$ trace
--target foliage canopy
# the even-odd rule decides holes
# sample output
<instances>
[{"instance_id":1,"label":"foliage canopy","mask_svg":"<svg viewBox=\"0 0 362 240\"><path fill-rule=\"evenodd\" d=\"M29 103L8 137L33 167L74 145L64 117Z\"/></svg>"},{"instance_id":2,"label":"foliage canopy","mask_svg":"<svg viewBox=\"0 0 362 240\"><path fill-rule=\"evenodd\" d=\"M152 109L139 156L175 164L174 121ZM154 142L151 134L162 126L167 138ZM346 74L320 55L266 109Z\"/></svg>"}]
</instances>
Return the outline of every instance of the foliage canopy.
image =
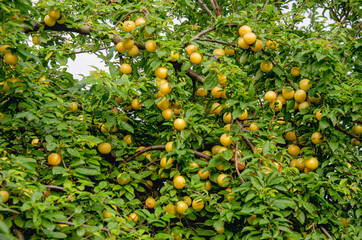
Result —
<instances>
[{"instance_id":1,"label":"foliage canopy","mask_svg":"<svg viewBox=\"0 0 362 240\"><path fill-rule=\"evenodd\" d=\"M0 199L0 237L11 239L119 239L361 239L361 161L359 144L361 139L361 72L360 7L357 1L235 1L213 0L93 1L89 0L47 1L14 0L0 2L0 103L0 178L1 184ZM67 72L67 62L82 53L94 53L106 64L108 71L97 70L79 79Z\"/></svg>"}]
</instances>

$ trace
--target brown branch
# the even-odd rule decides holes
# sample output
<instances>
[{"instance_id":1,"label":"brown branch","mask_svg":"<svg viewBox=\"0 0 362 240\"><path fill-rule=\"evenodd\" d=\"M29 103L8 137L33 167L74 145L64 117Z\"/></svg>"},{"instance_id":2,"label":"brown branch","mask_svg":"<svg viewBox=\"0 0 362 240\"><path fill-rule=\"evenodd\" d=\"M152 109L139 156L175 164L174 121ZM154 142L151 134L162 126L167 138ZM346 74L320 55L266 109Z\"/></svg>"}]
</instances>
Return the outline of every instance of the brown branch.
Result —
<instances>
[{"instance_id":1,"label":"brown branch","mask_svg":"<svg viewBox=\"0 0 362 240\"><path fill-rule=\"evenodd\" d=\"M52 82L50 83L56 86L62 90L63 91L64 91L70 96L77 101L82 105L82 102L71 93L67 90L63 88L54 82Z\"/></svg>"},{"instance_id":2,"label":"brown branch","mask_svg":"<svg viewBox=\"0 0 362 240\"><path fill-rule=\"evenodd\" d=\"M143 11L134 10L136 11L133 11L129 12L125 15L116 23L112 29L114 30L118 25L122 22L130 15L134 13L140 13Z\"/></svg>"},{"instance_id":3,"label":"brown branch","mask_svg":"<svg viewBox=\"0 0 362 240\"><path fill-rule=\"evenodd\" d=\"M65 191L65 188L63 187L58 186L54 185L42 185L47 188L60 190Z\"/></svg>"},{"instance_id":4,"label":"brown branch","mask_svg":"<svg viewBox=\"0 0 362 240\"><path fill-rule=\"evenodd\" d=\"M91 31L92 32L96 32L89 26L83 25L81 27L75 28L69 28L64 24L60 24L56 23L54 26L50 27L48 26L44 23L38 23L32 22L30 23L32 27L30 27L26 25L22 25L23 28L25 33L35 32L39 30L39 29L43 27L45 31L46 30L60 31L69 32L74 32L85 35L89 35Z\"/></svg>"},{"instance_id":5,"label":"brown branch","mask_svg":"<svg viewBox=\"0 0 362 240\"><path fill-rule=\"evenodd\" d=\"M206 29L202 31L196 35L192 38L191 39L190 41L193 41L198 39L202 36L209 32L214 30L215 28L215 26L213 26L211 27ZM186 46L185 43L184 46Z\"/></svg>"},{"instance_id":6,"label":"brown branch","mask_svg":"<svg viewBox=\"0 0 362 240\"><path fill-rule=\"evenodd\" d=\"M196 41L202 41L213 42L218 43L229 46L235 46L235 47L237 46L233 43L229 43L217 40L208 39L204 39L203 37L203 39L199 38L200 39L196 39Z\"/></svg>"},{"instance_id":7,"label":"brown branch","mask_svg":"<svg viewBox=\"0 0 362 240\"><path fill-rule=\"evenodd\" d=\"M297 12L295 13L292 19L292 25L291 29L294 29L295 24L293 23L295 19L300 12L301 11L308 0L305 0L301 5ZM287 29L289 26L290 25L287 25Z\"/></svg>"},{"instance_id":8,"label":"brown branch","mask_svg":"<svg viewBox=\"0 0 362 240\"><path fill-rule=\"evenodd\" d=\"M360 23L359 24L359 28L356 33L352 39L352 40L356 38L360 32L362 28L362 22Z\"/></svg>"},{"instance_id":9,"label":"brown branch","mask_svg":"<svg viewBox=\"0 0 362 240\"><path fill-rule=\"evenodd\" d=\"M294 85L294 83L288 78L286 73L285 73L284 69L280 68L278 64L272 59L270 59L274 66L276 67L283 72L286 78L287 82L291 85L293 89L297 90ZM263 48L262 50L268 57L269 55Z\"/></svg>"},{"instance_id":10,"label":"brown branch","mask_svg":"<svg viewBox=\"0 0 362 240\"><path fill-rule=\"evenodd\" d=\"M332 237L325 228L321 226L322 227L320 227L322 231L323 231L326 236L327 234L327 236L330 240L334 240Z\"/></svg>"},{"instance_id":11,"label":"brown branch","mask_svg":"<svg viewBox=\"0 0 362 240\"><path fill-rule=\"evenodd\" d=\"M165 145L156 145L152 146L146 147L138 151L134 154L123 161L126 162L131 161L131 160L144 153L153 150L163 150L165 149ZM209 159L213 158L212 157L208 155L197 151L192 149L188 149L196 156L198 156L209 160Z\"/></svg>"},{"instance_id":12,"label":"brown branch","mask_svg":"<svg viewBox=\"0 0 362 240\"><path fill-rule=\"evenodd\" d=\"M244 136L242 136L244 140L245 140L247 144L250 148L253 153L254 153L255 147L249 139ZM240 121L236 119L236 123L237 123L242 132L245 132L245 130L243 126L240 122Z\"/></svg>"},{"instance_id":13,"label":"brown branch","mask_svg":"<svg viewBox=\"0 0 362 240\"><path fill-rule=\"evenodd\" d=\"M269 2L269 0L268 0L264 3L263 7L258 11L260 12L259 16L255 18L255 21L259 21L262 15L262 12L265 10L266 6Z\"/></svg>"},{"instance_id":14,"label":"brown branch","mask_svg":"<svg viewBox=\"0 0 362 240\"><path fill-rule=\"evenodd\" d=\"M65 224L71 226L75 226L74 223L67 221L54 221L58 224ZM99 229L106 232L107 232L108 236L111 237L111 234L108 228L104 227ZM85 227L96 227L97 229L97 226L87 225L88 224L83 224L80 226Z\"/></svg>"},{"instance_id":15,"label":"brown branch","mask_svg":"<svg viewBox=\"0 0 362 240\"><path fill-rule=\"evenodd\" d=\"M198 82L203 83L204 78L202 76L190 69L188 69L187 71L186 69L186 73L191 79L195 79Z\"/></svg>"},{"instance_id":16,"label":"brown branch","mask_svg":"<svg viewBox=\"0 0 362 240\"><path fill-rule=\"evenodd\" d=\"M190 151L196 156L207 159L208 160L210 160L212 157L211 156L197 151L192 149L189 149L189 151Z\"/></svg>"},{"instance_id":17,"label":"brown branch","mask_svg":"<svg viewBox=\"0 0 362 240\"><path fill-rule=\"evenodd\" d=\"M345 15L344 19L342 20L340 28L342 28L348 17L350 13L351 9L350 5L349 7L348 5L348 9L346 14ZM350 3L350 1L348 0L346 4L347 5L351 4Z\"/></svg>"},{"instance_id":18,"label":"brown branch","mask_svg":"<svg viewBox=\"0 0 362 240\"><path fill-rule=\"evenodd\" d=\"M238 141L236 142L235 151L235 167L238 175L242 183L246 183L245 182L243 179L239 170L239 166L238 155Z\"/></svg>"},{"instance_id":19,"label":"brown branch","mask_svg":"<svg viewBox=\"0 0 362 240\"><path fill-rule=\"evenodd\" d=\"M217 0L212 0L210 1L214 1L213 2L215 6L215 11L216 9L217 16L222 16L222 12L217 2Z\"/></svg>"},{"instance_id":20,"label":"brown branch","mask_svg":"<svg viewBox=\"0 0 362 240\"><path fill-rule=\"evenodd\" d=\"M323 7L324 7L329 10L332 11L332 12L339 22L341 22L341 20L334 10L333 7L329 8L328 7L323 4L325 3L322 3Z\"/></svg>"},{"instance_id":21,"label":"brown branch","mask_svg":"<svg viewBox=\"0 0 362 240\"><path fill-rule=\"evenodd\" d=\"M355 135L356 134L351 133L346 130L342 128L337 125L333 127L340 131L346 134L346 135L350 135L348 136L355 138L360 141L360 140L359 136Z\"/></svg>"},{"instance_id":22,"label":"brown branch","mask_svg":"<svg viewBox=\"0 0 362 240\"><path fill-rule=\"evenodd\" d=\"M210 10L202 0L198 0L198 1L204 8L214 20L216 20L215 16L213 14Z\"/></svg>"}]
</instances>

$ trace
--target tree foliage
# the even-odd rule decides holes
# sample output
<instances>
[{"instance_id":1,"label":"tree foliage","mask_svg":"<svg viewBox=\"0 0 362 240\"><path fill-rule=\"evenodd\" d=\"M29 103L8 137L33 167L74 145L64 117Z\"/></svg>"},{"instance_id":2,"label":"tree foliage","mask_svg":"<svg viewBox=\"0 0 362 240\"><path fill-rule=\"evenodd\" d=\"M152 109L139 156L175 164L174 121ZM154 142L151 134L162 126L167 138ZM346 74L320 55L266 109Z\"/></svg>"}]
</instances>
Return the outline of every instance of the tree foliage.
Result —
<instances>
[{"instance_id":1,"label":"tree foliage","mask_svg":"<svg viewBox=\"0 0 362 240\"><path fill-rule=\"evenodd\" d=\"M361 239L361 161L359 144L361 139L361 74L360 7L357 1L231 1L215 0L91 1L87 0L47 1L12 0L0 2L0 69L0 152L1 210L0 237L9 239L216 239ZM68 61L83 53L94 53L106 64L107 71L97 69L81 79L67 72Z\"/></svg>"}]
</instances>

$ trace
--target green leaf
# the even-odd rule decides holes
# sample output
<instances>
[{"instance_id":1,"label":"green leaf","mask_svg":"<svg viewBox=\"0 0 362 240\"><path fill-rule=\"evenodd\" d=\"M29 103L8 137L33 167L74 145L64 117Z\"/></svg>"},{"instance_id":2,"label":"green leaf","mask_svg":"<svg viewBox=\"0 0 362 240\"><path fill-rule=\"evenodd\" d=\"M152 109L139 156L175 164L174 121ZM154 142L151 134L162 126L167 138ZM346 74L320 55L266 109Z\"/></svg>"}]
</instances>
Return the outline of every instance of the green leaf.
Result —
<instances>
[{"instance_id":1,"label":"green leaf","mask_svg":"<svg viewBox=\"0 0 362 240\"><path fill-rule=\"evenodd\" d=\"M249 98L253 98L255 94L255 89L253 84L251 83L249 86L248 94Z\"/></svg>"},{"instance_id":2,"label":"green leaf","mask_svg":"<svg viewBox=\"0 0 362 240\"><path fill-rule=\"evenodd\" d=\"M134 131L133 127L129 124L123 121L121 121L120 124L124 130L128 131L129 132L133 133Z\"/></svg>"},{"instance_id":3,"label":"green leaf","mask_svg":"<svg viewBox=\"0 0 362 240\"><path fill-rule=\"evenodd\" d=\"M204 82L204 89L206 90L210 90L217 86L218 82L218 80L217 73L212 71L213 72L211 72L205 77Z\"/></svg>"},{"instance_id":4,"label":"green leaf","mask_svg":"<svg viewBox=\"0 0 362 240\"><path fill-rule=\"evenodd\" d=\"M90 168L76 168L75 171L80 174L86 175L90 175L92 176L101 174L99 170L94 169Z\"/></svg>"},{"instance_id":5,"label":"green leaf","mask_svg":"<svg viewBox=\"0 0 362 240\"><path fill-rule=\"evenodd\" d=\"M296 203L292 200L288 198L279 198L281 199L276 199L273 203L273 205L281 209L285 209L289 207L293 209L296 207Z\"/></svg>"},{"instance_id":6,"label":"green leaf","mask_svg":"<svg viewBox=\"0 0 362 240\"><path fill-rule=\"evenodd\" d=\"M67 148L67 152L71 155L75 157L81 157L79 152L76 150L71 148Z\"/></svg>"},{"instance_id":7,"label":"green leaf","mask_svg":"<svg viewBox=\"0 0 362 240\"><path fill-rule=\"evenodd\" d=\"M54 232L47 229L44 229L43 231L46 236L49 237L61 239L64 239L68 236L64 233L58 232Z\"/></svg>"},{"instance_id":8,"label":"green leaf","mask_svg":"<svg viewBox=\"0 0 362 240\"><path fill-rule=\"evenodd\" d=\"M322 130L327 128L328 126L329 128L329 121L326 117L322 117L322 118L319 122L319 126Z\"/></svg>"},{"instance_id":9,"label":"green leaf","mask_svg":"<svg viewBox=\"0 0 362 240\"><path fill-rule=\"evenodd\" d=\"M300 210L298 215L296 217L298 221L302 224L304 224L305 220L305 216L304 212Z\"/></svg>"},{"instance_id":10,"label":"green leaf","mask_svg":"<svg viewBox=\"0 0 362 240\"><path fill-rule=\"evenodd\" d=\"M270 141L266 141L263 146L263 155L265 155L269 153L270 147Z\"/></svg>"}]
</instances>

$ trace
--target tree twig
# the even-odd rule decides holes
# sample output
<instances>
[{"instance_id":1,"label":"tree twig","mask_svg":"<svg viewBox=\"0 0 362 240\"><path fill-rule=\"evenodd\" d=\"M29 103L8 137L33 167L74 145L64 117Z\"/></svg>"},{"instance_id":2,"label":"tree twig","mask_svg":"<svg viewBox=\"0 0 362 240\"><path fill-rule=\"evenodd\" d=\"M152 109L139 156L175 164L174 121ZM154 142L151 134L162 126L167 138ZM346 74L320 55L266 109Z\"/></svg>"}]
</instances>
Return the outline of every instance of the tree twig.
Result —
<instances>
[{"instance_id":1,"label":"tree twig","mask_svg":"<svg viewBox=\"0 0 362 240\"><path fill-rule=\"evenodd\" d=\"M43 185L44 187L54 189L65 191L65 188L63 187L58 186L54 185Z\"/></svg>"},{"instance_id":2,"label":"tree twig","mask_svg":"<svg viewBox=\"0 0 362 240\"><path fill-rule=\"evenodd\" d=\"M75 226L74 223L67 221L54 221L58 224L65 224L71 226ZM107 232L108 236L111 237L111 234L108 228L104 227L99 229L106 232ZM83 224L80 226L85 227L93 227L97 228L97 226L87 225L88 224Z\"/></svg>"},{"instance_id":3,"label":"tree twig","mask_svg":"<svg viewBox=\"0 0 362 240\"><path fill-rule=\"evenodd\" d=\"M212 12L210 10L202 0L198 0L198 1L204 8L214 20L216 19Z\"/></svg>"},{"instance_id":4,"label":"tree twig","mask_svg":"<svg viewBox=\"0 0 362 240\"><path fill-rule=\"evenodd\" d=\"M242 136L243 138L246 142L249 147L254 154L255 148L255 147L249 139L244 136ZM245 130L243 126L240 122L240 121L236 119L236 123L237 123L239 127L242 132L245 132Z\"/></svg>"},{"instance_id":5,"label":"tree twig","mask_svg":"<svg viewBox=\"0 0 362 240\"><path fill-rule=\"evenodd\" d=\"M129 12L122 17L114 26L112 29L114 30L118 25L122 22L129 16L134 13L139 13L143 11L134 10L136 11L133 11Z\"/></svg>"},{"instance_id":6,"label":"tree twig","mask_svg":"<svg viewBox=\"0 0 362 240\"><path fill-rule=\"evenodd\" d=\"M239 166L238 155L238 141L236 142L235 151L235 167L238 175L242 183L246 183L245 182L243 179L239 170Z\"/></svg>"},{"instance_id":7,"label":"tree twig","mask_svg":"<svg viewBox=\"0 0 362 240\"><path fill-rule=\"evenodd\" d=\"M336 125L333 127L340 131L346 134L346 135L350 135L348 136L358 139L356 140L360 140L359 136L355 135L356 134L351 133L346 130L342 128L337 125Z\"/></svg>"},{"instance_id":8,"label":"tree twig","mask_svg":"<svg viewBox=\"0 0 362 240\"><path fill-rule=\"evenodd\" d=\"M323 231L326 236L327 234L327 236L330 240L334 240L332 237L324 227L320 226L321 230Z\"/></svg>"},{"instance_id":9,"label":"tree twig","mask_svg":"<svg viewBox=\"0 0 362 240\"><path fill-rule=\"evenodd\" d=\"M124 160L124 162L126 162L130 161L140 155L146 152L153 150L163 150L165 149L165 145L155 145L153 146L149 146L142 149L136 152L136 153ZM213 158L212 157L208 155L197 151L192 149L188 149L196 156L201 157L209 160L209 159Z\"/></svg>"},{"instance_id":10,"label":"tree twig","mask_svg":"<svg viewBox=\"0 0 362 240\"><path fill-rule=\"evenodd\" d=\"M200 38L195 40L198 41L202 41L213 42L229 46L235 46L235 47L237 46L233 43L229 43L217 40L208 39L202 38L202 39Z\"/></svg>"},{"instance_id":11,"label":"tree twig","mask_svg":"<svg viewBox=\"0 0 362 240\"><path fill-rule=\"evenodd\" d=\"M258 16L253 20L258 21L259 21L262 15L262 13L265 9L267 5L269 2L269 0L268 0L264 3L263 7L258 11L260 12Z\"/></svg>"},{"instance_id":12,"label":"tree twig","mask_svg":"<svg viewBox=\"0 0 362 240\"><path fill-rule=\"evenodd\" d=\"M191 37L191 41L197 40L198 39L202 36L209 32L214 30L215 28L215 26L213 26L211 27L206 29L202 31L196 35L192 38ZM185 47L185 44L184 45Z\"/></svg>"}]
</instances>

